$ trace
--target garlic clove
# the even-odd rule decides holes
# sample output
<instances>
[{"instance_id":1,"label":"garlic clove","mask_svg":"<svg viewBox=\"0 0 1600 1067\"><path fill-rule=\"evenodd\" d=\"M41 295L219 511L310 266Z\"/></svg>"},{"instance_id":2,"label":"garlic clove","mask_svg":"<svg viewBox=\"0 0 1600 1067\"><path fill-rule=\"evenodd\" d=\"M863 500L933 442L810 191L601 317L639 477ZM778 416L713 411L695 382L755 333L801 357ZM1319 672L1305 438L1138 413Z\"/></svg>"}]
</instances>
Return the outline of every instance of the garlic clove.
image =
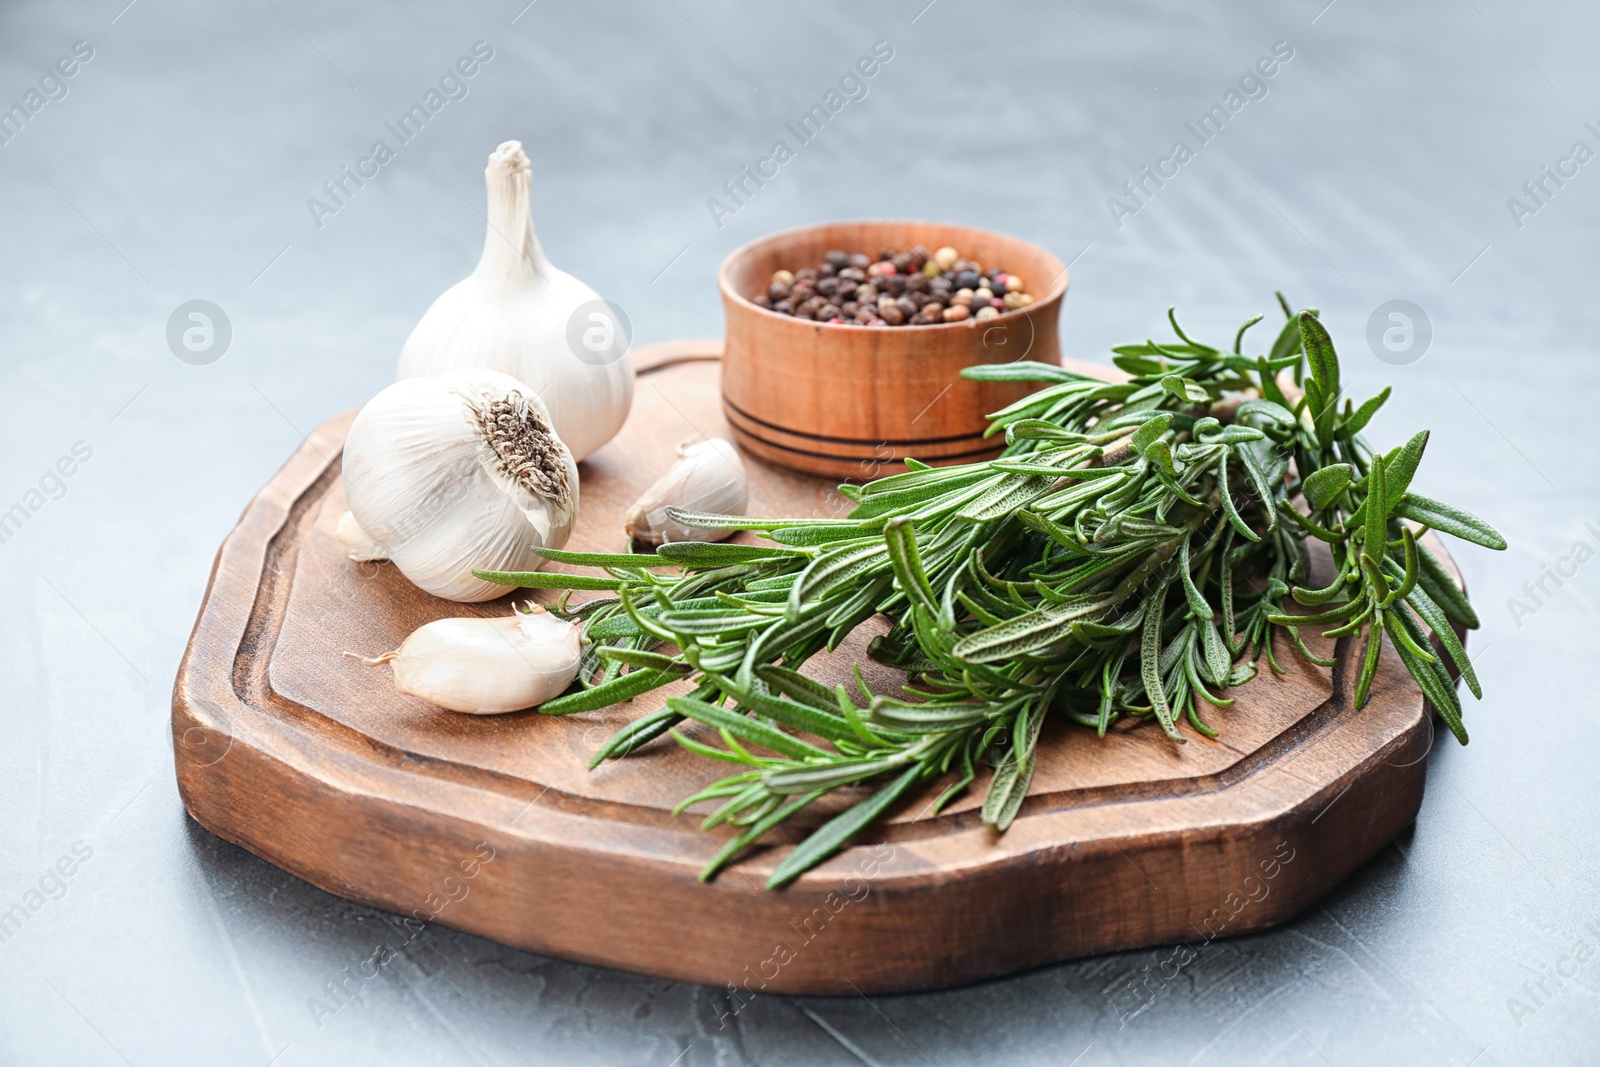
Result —
<instances>
[{"instance_id":1,"label":"garlic clove","mask_svg":"<svg viewBox=\"0 0 1600 1067\"><path fill-rule=\"evenodd\" d=\"M543 562L534 547L561 548L570 534L578 511L579 475L572 455L550 425L548 412L534 391L506 374L482 370L461 370L435 377L409 379L390 385L364 407L349 430L342 457L343 481L353 520L375 546L371 550L392 561L410 581L431 594L462 602L487 600L505 593L507 588L474 577L472 569L519 571L536 570Z\"/></svg>"},{"instance_id":2,"label":"garlic clove","mask_svg":"<svg viewBox=\"0 0 1600 1067\"><path fill-rule=\"evenodd\" d=\"M472 273L437 298L416 325L402 348L397 373L399 379L436 375L460 368L484 368L510 374L540 396L549 410L554 429L580 461L616 435L631 407L635 377L625 333L594 289L551 264L537 240L531 214L531 165L519 141L506 141L491 154L485 171L488 221L481 259ZM606 339L594 348L594 337Z\"/></svg>"},{"instance_id":3,"label":"garlic clove","mask_svg":"<svg viewBox=\"0 0 1600 1067\"><path fill-rule=\"evenodd\" d=\"M358 562L387 560L387 555L361 528L350 511L346 511L341 516L336 527L335 534L338 540L345 546L348 558Z\"/></svg>"},{"instance_id":4,"label":"garlic clove","mask_svg":"<svg viewBox=\"0 0 1600 1067\"><path fill-rule=\"evenodd\" d=\"M580 628L534 605L531 611L490 618L446 618L424 625L412 633L397 651L379 659L392 664L396 689L447 709L470 714L497 714L534 707L562 693L576 679L582 656Z\"/></svg>"},{"instance_id":5,"label":"garlic clove","mask_svg":"<svg viewBox=\"0 0 1600 1067\"><path fill-rule=\"evenodd\" d=\"M657 546L670 541L715 541L731 536L733 530L686 527L670 519L666 513L669 507L721 515L743 515L748 503L749 481L737 449L726 439L713 438L679 449L679 459L670 470L648 488L626 515L625 528L628 536L644 544Z\"/></svg>"}]
</instances>

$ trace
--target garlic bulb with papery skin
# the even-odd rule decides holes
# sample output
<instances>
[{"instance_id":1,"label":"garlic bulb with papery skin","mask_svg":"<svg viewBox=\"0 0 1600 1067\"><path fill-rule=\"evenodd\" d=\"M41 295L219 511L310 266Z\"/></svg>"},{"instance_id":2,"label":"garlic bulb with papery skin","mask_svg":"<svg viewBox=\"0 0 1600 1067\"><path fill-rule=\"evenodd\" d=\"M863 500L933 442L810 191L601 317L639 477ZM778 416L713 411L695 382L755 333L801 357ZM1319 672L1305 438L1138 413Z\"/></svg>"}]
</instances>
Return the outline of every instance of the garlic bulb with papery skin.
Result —
<instances>
[{"instance_id":1,"label":"garlic bulb with papery skin","mask_svg":"<svg viewBox=\"0 0 1600 1067\"><path fill-rule=\"evenodd\" d=\"M627 535L644 544L657 546L670 541L717 541L730 536L734 531L682 526L666 514L669 507L718 515L741 515L747 506L749 481L736 448L726 439L713 438L678 448L679 460L670 470L648 488L626 515L625 524Z\"/></svg>"},{"instance_id":2,"label":"garlic bulb with papery skin","mask_svg":"<svg viewBox=\"0 0 1600 1067\"><path fill-rule=\"evenodd\" d=\"M497 714L533 707L557 696L575 680L582 659L581 629L533 604L528 611L495 618L446 618L424 625L412 633L397 651L367 662L392 664L396 689L454 711L475 714Z\"/></svg>"},{"instance_id":3,"label":"garlic bulb with papery skin","mask_svg":"<svg viewBox=\"0 0 1600 1067\"><path fill-rule=\"evenodd\" d=\"M507 141L491 154L485 174L488 191L488 225L482 257L473 273L438 297L414 329L402 349L397 376L401 379L431 375L458 368L479 367L508 373L530 387L547 405L556 431L579 461L616 435L631 407L634 383L633 362L595 290L549 263L536 237L530 211L531 166L518 141Z\"/></svg>"},{"instance_id":4,"label":"garlic bulb with papery skin","mask_svg":"<svg viewBox=\"0 0 1600 1067\"><path fill-rule=\"evenodd\" d=\"M354 523L370 542L369 558L388 558L415 584L429 593L457 601L481 601L503 594L509 589L474 577L473 568L514 571L534 570L543 562L533 547L559 548L567 541L578 510L579 475L571 453L551 427L548 412L533 391L506 374L483 370L462 370L435 377L410 379L390 385L364 407L350 428L343 451L343 482Z\"/></svg>"}]
</instances>

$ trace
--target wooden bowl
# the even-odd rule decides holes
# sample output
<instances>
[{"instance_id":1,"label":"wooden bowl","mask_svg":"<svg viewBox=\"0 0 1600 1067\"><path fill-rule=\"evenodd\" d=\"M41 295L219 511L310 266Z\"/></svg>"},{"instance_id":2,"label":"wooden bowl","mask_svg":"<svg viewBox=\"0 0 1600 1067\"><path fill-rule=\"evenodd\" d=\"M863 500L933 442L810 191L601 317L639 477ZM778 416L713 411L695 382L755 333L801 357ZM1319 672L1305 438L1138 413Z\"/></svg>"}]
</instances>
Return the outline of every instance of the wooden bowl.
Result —
<instances>
[{"instance_id":1,"label":"wooden bowl","mask_svg":"<svg viewBox=\"0 0 1600 1067\"><path fill-rule=\"evenodd\" d=\"M996 456L1003 446L1001 437L983 438L989 415L1032 391L1032 384L972 382L959 377L965 367L1026 359L1059 364L1058 316L1069 279L1066 266L1053 255L1021 239L978 229L928 222L853 221L797 229L766 237L736 250L723 262L718 279L727 319L722 386L725 413L738 443L750 452L796 470L859 481L903 471L906 456L932 464L949 464ZM987 321L879 328L821 323L782 315L755 305L776 270L816 266L830 248L872 254L884 247L902 248L954 246L964 257L1020 275L1035 302Z\"/></svg>"}]
</instances>

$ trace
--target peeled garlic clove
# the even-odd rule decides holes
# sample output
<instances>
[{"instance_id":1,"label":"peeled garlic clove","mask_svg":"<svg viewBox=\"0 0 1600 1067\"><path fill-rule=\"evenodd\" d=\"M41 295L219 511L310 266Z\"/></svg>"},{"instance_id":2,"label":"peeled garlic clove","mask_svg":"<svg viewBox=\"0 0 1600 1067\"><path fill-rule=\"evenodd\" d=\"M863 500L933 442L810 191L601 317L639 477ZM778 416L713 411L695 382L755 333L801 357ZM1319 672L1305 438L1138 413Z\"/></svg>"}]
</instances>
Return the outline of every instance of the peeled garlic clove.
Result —
<instances>
[{"instance_id":1,"label":"peeled garlic clove","mask_svg":"<svg viewBox=\"0 0 1600 1067\"><path fill-rule=\"evenodd\" d=\"M687 447L679 447L679 461L649 488L627 514L625 521L626 532L632 538L648 545L658 545L671 541L716 541L730 536L734 531L683 526L668 517L667 507L723 515L742 515L747 506L749 482L737 449L726 439L712 438Z\"/></svg>"},{"instance_id":2,"label":"peeled garlic clove","mask_svg":"<svg viewBox=\"0 0 1600 1067\"><path fill-rule=\"evenodd\" d=\"M350 511L346 511L341 515L336 528L335 535L345 548L349 559L360 562L369 561L381 561L388 558L384 553L361 528Z\"/></svg>"},{"instance_id":3,"label":"peeled garlic clove","mask_svg":"<svg viewBox=\"0 0 1600 1067\"><path fill-rule=\"evenodd\" d=\"M625 334L593 288L549 263L538 241L531 216L531 164L518 141L506 141L490 155L486 169L488 223L481 258L472 274L436 298L402 347L397 378L438 375L452 369L476 367L508 373L536 392L548 407L554 429L580 461L613 437L623 424L631 405L635 374Z\"/></svg>"},{"instance_id":4,"label":"peeled garlic clove","mask_svg":"<svg viewBox=\"0 0 1600 1067\"><path fill-rule=\"evenodd\" d=\"M559 548L566 542L577 514L579 477L573 456L551 427L548 413L534 391L507 375L485 370L462 370L435 377L407 379L389 386L363 408L349 430L342 456L343 483L354 522L374 545L369 551L393 562L410 581L431 594L458 601L480 601L504 594L508 588L475 578L471 570L527 571L537 569L544 560L532 550L537 546Z\"/></svg>"},{"instance_id":5,"label":"peeled garlic clove","mask_svg":"<svg viewBox=\"0 0 1600 1067\"><path fill-rule=\"evenodd\" d=\"M580 628L536 606L529 612L494 618L446 618L424 625L411 634L397 651L379 659L392 664L396 690L454 711L472 714L497 714L533 707L561 694L576 678L581 660Z\"/></svg>"}]
</instances>

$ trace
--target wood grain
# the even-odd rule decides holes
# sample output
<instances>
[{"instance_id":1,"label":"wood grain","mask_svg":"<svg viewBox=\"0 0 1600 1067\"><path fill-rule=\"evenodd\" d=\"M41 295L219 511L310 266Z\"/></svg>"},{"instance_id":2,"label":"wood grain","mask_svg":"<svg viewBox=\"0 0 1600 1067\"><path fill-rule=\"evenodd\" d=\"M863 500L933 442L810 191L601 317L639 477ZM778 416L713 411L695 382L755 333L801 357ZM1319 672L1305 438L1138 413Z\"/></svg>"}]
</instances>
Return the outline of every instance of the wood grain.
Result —
<instances>
[{"instance_id":1,"label":"wood grain","mask_svg":"<svg viewBox=\"0 0 1600 1067\"><path fill-rule=\"evenodd\" d=\"M739 446L775 463L816 474L859 481L901 472L906 455L934 464L961 462L998 454L1005 443L997 437L984 438L989 415L1030 392L1027 383L970 381L959 377L965 367L1023 359L1059 363L1058 318L1068 283L1068 269L1053 255L1027 241L983 230L928 222L872 220L807 227L765 237L731 253L719 272L727 335L722 386L725 414ZM985 322L875 328L828 324L781 315L752 304L751 298L765 293L774 270L817 266L828 249L874 254L882 247L955 247L965 257L1021 275L1035 302Z\"/></svg>"},{"instance_id":2,"label":"wood grain","mask_svg":"<svg viewBox=\"0 0 1600 1067\"><path fill-rule=\"evenodd\" d=\"M507 612L508 602L456 605L421 594L388 565L349 562L332 535L343 505L337 455L352 412L321 425L250 505L221 550L175 687L172 720L179 790L192 817L213 831L328 891L426 921L436 921L539 953L753 992L839 993L927 989L981 979L1074 956L1255 930L1293 917L1373 854L1414 818L1421 800L1433 719L1397 658L1386 647L1369 706L1352 709L1352 642L1340 642L1332 674L1306 665L1285 640L1277 648L1286 676L1264 675L1238 691L1236 707L1211 715L1223 736L1172 746L1151 728L1123 728L1103 742L1075 726L1048 729L1028 798L1010 832L998 837L981 826L979 790L932 817L922 794L880 828L780 893L760 888L802 825L704 886L694 876L723 838L670 809L723 770L661 739L637 757L585 771L589 756L617 726L661 704L662 692L596 714L459 716L394 693L387 667L365 667L356 659L394 648L415 627L440 616ZM639 353L641 367L670 355L674 364L640 378L633 415L620 437L583 464L582 518L569 548L620 550L623 512L686 437L725 434L714 363L681 359L714 356L714 343ZM748 456L752 511L792 515L839 514L849 506L828 484ZM815 672L840 681L858 661L875 687L888 692L899 679L864 656L869 626Z\"/></svg>"}]
</instances>

